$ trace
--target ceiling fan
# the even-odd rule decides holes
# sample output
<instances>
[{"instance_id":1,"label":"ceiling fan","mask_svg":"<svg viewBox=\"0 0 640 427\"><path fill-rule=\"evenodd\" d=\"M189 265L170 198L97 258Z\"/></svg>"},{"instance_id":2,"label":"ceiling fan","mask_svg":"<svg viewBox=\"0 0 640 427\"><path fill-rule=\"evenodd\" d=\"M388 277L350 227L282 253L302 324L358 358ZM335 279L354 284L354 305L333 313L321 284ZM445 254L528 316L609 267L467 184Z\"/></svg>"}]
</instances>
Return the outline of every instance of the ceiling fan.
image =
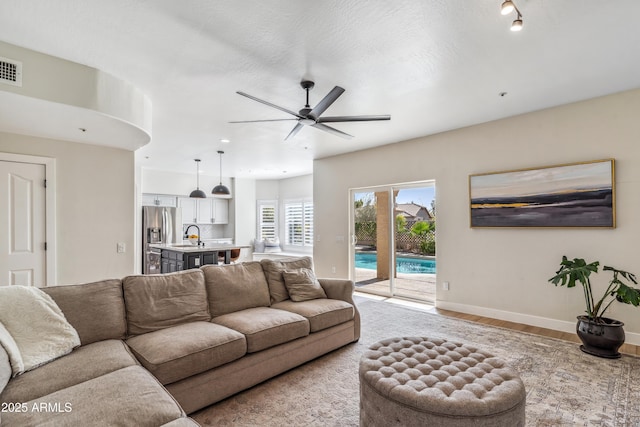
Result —
<instances>
[{"instance_id":1,"label":"ceiling fan","mask_svg":"<svg viewBox=\"0 0 640 427\"><path fill-rule=\"evenodd\" d=\"M235 92L240 95L287 113L296 118L282 119L252 120L242 121L232 121L228 123L249 123L279 121L297 120L297 123L284 140L294 137L304 126L310 126L343 138L353 138L353 136L332 127L326 125L326 123L391 120L389 115L375 115L343 116L321 117L322 113L332 105L345 90L337 85L312 109L309 104L309 91L314 87L315 83L309 80L304 80L300 82L301 87L306 91L306 104L298 113L240 91Z\"/></svg>"}]
</instances>

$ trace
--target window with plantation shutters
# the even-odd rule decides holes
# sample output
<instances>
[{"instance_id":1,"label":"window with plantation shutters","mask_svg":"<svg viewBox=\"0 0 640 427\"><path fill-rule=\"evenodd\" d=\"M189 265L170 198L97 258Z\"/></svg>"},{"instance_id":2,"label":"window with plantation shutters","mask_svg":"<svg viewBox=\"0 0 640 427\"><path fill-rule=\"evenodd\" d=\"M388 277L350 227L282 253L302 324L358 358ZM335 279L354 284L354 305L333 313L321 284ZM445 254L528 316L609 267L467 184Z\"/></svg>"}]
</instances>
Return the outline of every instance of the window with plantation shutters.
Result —
<instances>
[{"instance_id":1,"label":"window with plantation shutters","mask_svg":"<svg viewBox=\"0 0 640 427\"><path fill-rule=\"evenodd\" d=\"M313 203L309 201L301 201L299 202L285 202L284 206L285 212L285 244L293 246L313 246Z\"/></svg>"},{"instance_id":2,"label":"window with plantation shutters","mask_svg":"<svg viewBox=\"0 0 640 427\"><path fill-rule=\"evenodd\" d=\"M313 246L313 203L304 203L303 205L304 219L303 217L304 223L304 227L303 246Z\"/></svg>"},{"instance_id":3,"label":"window with plantation shutters","mask_svg":"<svg viewBox=\"0 0 640 427\"><path fill-rule=\"evenodd\" d=\"M274 201L258 201L258 226L257 235L258 240L263 240L268 239L275 240L278 235L277 224L277 203Z\"/></svg>"}]
</instances>

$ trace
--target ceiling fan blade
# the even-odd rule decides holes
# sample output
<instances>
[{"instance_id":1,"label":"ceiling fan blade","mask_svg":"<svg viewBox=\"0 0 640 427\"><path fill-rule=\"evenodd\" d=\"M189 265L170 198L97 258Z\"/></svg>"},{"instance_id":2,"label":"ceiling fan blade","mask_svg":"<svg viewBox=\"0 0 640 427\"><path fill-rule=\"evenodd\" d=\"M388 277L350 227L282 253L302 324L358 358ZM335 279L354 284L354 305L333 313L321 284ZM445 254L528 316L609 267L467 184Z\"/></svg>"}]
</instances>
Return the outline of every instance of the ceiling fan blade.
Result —
<instances>
[{"instance_id":1,"label":"ceiling fan blade","mask_svg":"<svg viewBox=\"0 0 640 427\"><path fill-rule=\"evenodd\" d=\"M236 93L243 96L271 107L287 113L292 115L298 118L303 118L297 113L269 102L258 98L248 94L241 91L237 91Z\"/></svg>"},{"instance_id":2,"label":"ceiling fan blade","mask_svg":"<svg viewBox=\"0 0 640 427\"><path fill-rule=\"evenodd\" d=\"M256 120L236 121L230 121L227 123L250 123L267 122L286 121L299 120L295 118L291 118L289 119L272 119Z\"/></svg>"},{"instance_id":3,"label":"ceiling fan blade","mask_svg":"<svg viewBox=\"0 0 640 427\"><path fill-rule=\"evenodd\" d=\"M310 126L327 132L332 134L346 139L350 139L354 137L354 136L341 131L326 125L319 123L317 123Z\"/></svg>"},{"instance_id":4,"label":"ceiling fan blade","mask_svg":"<svg viewBox=\"0 0 640 427\"><path fill-rule=\"evenodd\" d=\"M322 117L317 120L318 123L353 122L360 121L373 121L390 120L390 115L363 115L361 116L340 116L326 117Z\"/></svg>"},{"instance_id":5,"label":"ceiling fan blade","mask_svg":"<svg viewBox=\"0 0 640 427\"><path fill-rule=\"evenodd\" d=\"M335 86L313 109L308 115L316 119L330 106L336 101L338 97L346 90L338 86Z\"/></svg>"},{"instance_id":6,"label":"ceiling fan blade","mask_svg":"<svg viewBox=\"0 0 640 427\"><path fill-rule=\"evenodd\" d=\"M295 136L304 126L303 124L299 123L297 123L292 130L287 136L285 139L285 141Z\"/></svg>"}]
</instances>

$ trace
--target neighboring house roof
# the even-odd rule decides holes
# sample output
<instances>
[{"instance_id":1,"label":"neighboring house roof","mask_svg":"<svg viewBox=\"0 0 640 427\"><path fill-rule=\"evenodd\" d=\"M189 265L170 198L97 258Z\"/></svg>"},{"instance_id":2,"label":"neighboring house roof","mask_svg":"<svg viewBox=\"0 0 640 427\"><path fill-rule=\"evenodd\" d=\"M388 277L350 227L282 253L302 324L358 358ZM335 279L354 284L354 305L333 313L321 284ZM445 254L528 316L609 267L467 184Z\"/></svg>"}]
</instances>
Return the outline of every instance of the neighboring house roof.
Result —
<instances>
[{"instance_id":1,"label":"neighboring house roof","mask_svg":"<svg viewBox=\"0 0 640 427\"><path fill-rule=\"evenodd\" d=\"M407 204L397 204L395 209L396 215L400 214L408 218L427 220L433 219L430 213L426 207L413 203Z\"/></svg>"}]
</instances>

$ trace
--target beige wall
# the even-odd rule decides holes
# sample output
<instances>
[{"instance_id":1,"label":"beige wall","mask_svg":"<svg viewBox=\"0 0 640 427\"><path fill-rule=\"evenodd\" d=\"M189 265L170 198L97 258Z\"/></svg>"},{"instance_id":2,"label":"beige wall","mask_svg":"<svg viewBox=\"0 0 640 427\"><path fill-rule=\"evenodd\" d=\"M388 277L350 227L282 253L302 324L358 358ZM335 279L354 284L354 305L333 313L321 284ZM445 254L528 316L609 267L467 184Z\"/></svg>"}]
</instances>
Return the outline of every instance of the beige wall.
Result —
<instances>
[{"instance_id":1,"label":"beige wall","mask_svg":"<svg viewBox=\"0 0 640 427\"><path fill-rule=\"evenodd\" d=\"M314 264L320 276L332 276L330 267L337 266L336 276L346 277L349 273L349 248L346 242L337 244L335 236L349 236L349 188L435 179L437 198L438 306L566 330L574 330L575 316L584 312L582 293L579 289L556 288L546 281L556 270L562 255L595 260L640 274L640 259L637 241L640 234L640 119L640 89L483 124L383 147L314 161L315 234L323 237L314 247ZM617 229L470 229L469 224L468 174L604 159L616 159ZM609 315L625 322L629 342L640 343L640 309L615 303ZM595 285L603 290L605 276L600 273ZM441 291L442 281L450 281L450 291Z\"/></svg>"},{"instance_id":2,"label":"beige wall","mask_svg":"<svg viewBox=\"0 0 640 427\"><path fill-rule=\"evenodd\" d=\"M0 133L0 152L48 157L54 158L56 162L56 194L57 284L69 284L121 277L134 272L134 233L135 203L134 168L134 153L130 151L77 143L4 133ZM117 253L117 242L123 242L126 246L126 253Z\"/></svg>"},{"instance_id":3,"label":"beige wall","mask_svg":"<svg viewBox=\"0 0 640 427\"><path fill-rule=\"evenodd\" d=\"M161 171L143 168L141 170L141 193L163 194L188 196L196 187L197 181L196 177L195 162L193 173L182 173L166 171ZM200 176L199 188L205 192L208 197L212 197L211 192L214 187L219 183L221 177L202 174ZM223 177L222 183L233 190L233 183L231 178ZM138 162L143 163L143 159ZM231 197L236 197L233 193Z\"/></svg>"},{"instance_id":4,"label":"beige wall","mask_svg":"<svg viewBox=\"0 0 640 427\"><path fill-rule=\"evenodd\" d=\"M0 41L0 56L22 62L22 86L1 85L0 90L0 100L13 108L6 115L14 120L0 120L5 132L57 138L70 138L76 141L96 143L109 146L134 150L149 142L152 122L151 102L138 88L123 80L96 69ZM67 125L77 128L79 123L89 131L87 133L69 132ZM98 129L102 132L92 132Z\"/></svg>"},{"instance_id":5,"label":"beige wall","mask_svg":"<svg viewBox=\"0 0 640 427\"><path fill-rule=\"evenodd\" d=\"M256 230L256 181L252 179L235 178L234 181L235 198L234 202L230 207L230 216L235 216L235 231L234 236L236 244L250 245L255 238ZM242 251L243 256L250 251Z\"/></svg>"}]
</instances>

